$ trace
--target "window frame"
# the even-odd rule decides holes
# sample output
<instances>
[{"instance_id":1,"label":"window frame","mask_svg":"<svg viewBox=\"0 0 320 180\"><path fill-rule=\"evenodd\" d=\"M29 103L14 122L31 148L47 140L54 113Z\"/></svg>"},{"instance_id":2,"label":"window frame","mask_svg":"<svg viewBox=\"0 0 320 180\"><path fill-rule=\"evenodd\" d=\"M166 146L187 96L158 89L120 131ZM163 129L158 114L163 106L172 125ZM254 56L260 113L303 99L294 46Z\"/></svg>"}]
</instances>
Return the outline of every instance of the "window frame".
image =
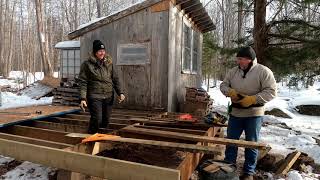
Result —
<instances>
[{"instance_id":1,"label":"window frame","mask_svg":"<svg viewBox=\"0 0 320 180\"><path fill-rule=\"evenodd\" d=\"M199 63L200 59L199 55L200 47L200 33L195 30L194 29L188 21L184 19L182 26L182 47L183 45L182 52L181 72L181 73L186 74L198 74L199 72ZM188 40L191 47L186 47L186 33L186 29L188 29L187 31L190 31L190 34L187 34L189 37L187 40ZM185 67L186 63L186 52L189 52L188 53L190 58L189 59L189 63L187 64L188 68ZM194 60L194 57L196 57L196 60ZM195 46L197 46L195 51ZM186 51L186 49L190 49L188 50Z\"/></svg>"}]
</instances>

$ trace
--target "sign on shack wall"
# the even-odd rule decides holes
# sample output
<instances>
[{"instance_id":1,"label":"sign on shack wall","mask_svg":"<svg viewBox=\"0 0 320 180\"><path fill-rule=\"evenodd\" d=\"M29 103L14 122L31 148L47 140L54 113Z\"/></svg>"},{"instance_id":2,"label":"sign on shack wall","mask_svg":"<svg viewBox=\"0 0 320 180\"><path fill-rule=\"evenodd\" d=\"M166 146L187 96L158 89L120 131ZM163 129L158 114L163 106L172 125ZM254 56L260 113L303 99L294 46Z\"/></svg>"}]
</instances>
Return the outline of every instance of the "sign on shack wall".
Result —
<instances>
[{"instance_id":1,"label":"sign on shack wall","mask_svg":"<svg viewBox=\"0 0 320 180\"><path fill-rule=\"evenodd\" d=\"M150 43L140 43L138 44L119 44L117 50L117 65L144 65L150 63Z\"/></svg>"}]
</instances>

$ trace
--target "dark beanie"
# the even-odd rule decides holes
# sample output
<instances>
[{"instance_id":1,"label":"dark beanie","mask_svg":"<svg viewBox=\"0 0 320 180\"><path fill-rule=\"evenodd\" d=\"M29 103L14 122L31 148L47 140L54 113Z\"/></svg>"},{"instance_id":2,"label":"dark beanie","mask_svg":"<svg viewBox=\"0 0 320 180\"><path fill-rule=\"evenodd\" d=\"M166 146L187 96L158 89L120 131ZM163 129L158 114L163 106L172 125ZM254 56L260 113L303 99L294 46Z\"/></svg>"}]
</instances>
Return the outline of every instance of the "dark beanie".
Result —
<instances>
[{"instance_id":1,"label":"dark beanie","mask_svg":"<svg viewBox=\"0 0 320 180\"><path fill-rule=\"evenodd\" d=\"M237 57L242 57L247 58L253 60L256 58L256 54L253 48L249 46L245 47L244 47L240 49L236 56Z\"/></svg>"},{"instance_id":2,"label":"dark beanie","mask_svg":"<svg viewBox=\"0 0 320 180\"><path fill-rule=\"evenodd\" d=\"M100 50L103 49L105 49L105 47L103 43L99 40L94 40L93 43L93 53L95 53Z\"/></svg>"}]
</instances>

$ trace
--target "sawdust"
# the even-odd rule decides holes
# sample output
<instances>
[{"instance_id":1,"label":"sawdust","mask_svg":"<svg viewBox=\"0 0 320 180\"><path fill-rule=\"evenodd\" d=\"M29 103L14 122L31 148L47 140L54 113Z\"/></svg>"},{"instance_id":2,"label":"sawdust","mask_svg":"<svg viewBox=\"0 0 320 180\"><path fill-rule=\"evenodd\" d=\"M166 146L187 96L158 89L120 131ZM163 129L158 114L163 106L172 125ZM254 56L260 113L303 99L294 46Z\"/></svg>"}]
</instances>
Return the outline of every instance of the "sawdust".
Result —
<instances>
[{"instance_id":1,"label":"sawdust","mask_svg":"<svg viewBox=\"0 0 320 180\"><path fill-rule=\"evenodd\" d=\"M117 146L113 149L104 151L98 154L100 156L108 157L123 160L150 165L153 165L168 168L176 169L184 159L186 155L186 153L180 151L176 151L167 149L153 148L146 147L135 145L121 145Z\"/></svg>"}]
</instances>

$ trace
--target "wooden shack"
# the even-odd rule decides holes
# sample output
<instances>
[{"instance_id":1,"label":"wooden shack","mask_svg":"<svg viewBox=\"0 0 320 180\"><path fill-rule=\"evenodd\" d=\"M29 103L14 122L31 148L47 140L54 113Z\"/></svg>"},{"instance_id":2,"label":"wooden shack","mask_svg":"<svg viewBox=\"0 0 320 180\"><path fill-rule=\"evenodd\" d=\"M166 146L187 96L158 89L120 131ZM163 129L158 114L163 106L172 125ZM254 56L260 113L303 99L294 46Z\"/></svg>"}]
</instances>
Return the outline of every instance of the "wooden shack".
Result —
<instances>
[{"instance_id":1,"label":"wooden shack","mask_svg":"<svg viewBox=\"0 0 320 180\"><path fill-rule=\"evenodd\" d=\"M202 34L215 29L215 26L202 4L199 0L147 0L136 4L123 10L82 26L68 35L69 39L80 38L81 45L80 52L82 61L87 59L89 53L92 49L92 42L96 39L100 40L106 45L106 50L113 58L113 65L118 74L127 98L121 107L132 109L159 109L169 111L179 111L179 105L185 100L185 87L201 87L201 81Z\"/></svg>"}]
</instances>

